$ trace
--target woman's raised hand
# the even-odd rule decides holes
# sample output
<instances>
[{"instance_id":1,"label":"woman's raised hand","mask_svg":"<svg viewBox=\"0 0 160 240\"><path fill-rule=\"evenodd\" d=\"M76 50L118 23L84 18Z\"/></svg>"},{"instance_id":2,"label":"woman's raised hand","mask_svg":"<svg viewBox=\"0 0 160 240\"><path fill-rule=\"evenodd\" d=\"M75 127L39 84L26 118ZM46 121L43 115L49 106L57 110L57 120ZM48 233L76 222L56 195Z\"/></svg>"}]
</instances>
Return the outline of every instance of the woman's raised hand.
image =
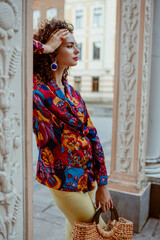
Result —
<instances>
[{"instance_id":1,"label":"woman's raised hand","mask_svg":"<svg viewBox=\"0 0 160 240\"><path fill-rule=\"evenodd\" d=\"M60 45L62 42L67 36L69 32L67 29L61 29L56 32L51 34L50 38L48 40L44 45L43 43L44 52L42 53L51 53L55 51Z\"/></svg>"}]
</instances>

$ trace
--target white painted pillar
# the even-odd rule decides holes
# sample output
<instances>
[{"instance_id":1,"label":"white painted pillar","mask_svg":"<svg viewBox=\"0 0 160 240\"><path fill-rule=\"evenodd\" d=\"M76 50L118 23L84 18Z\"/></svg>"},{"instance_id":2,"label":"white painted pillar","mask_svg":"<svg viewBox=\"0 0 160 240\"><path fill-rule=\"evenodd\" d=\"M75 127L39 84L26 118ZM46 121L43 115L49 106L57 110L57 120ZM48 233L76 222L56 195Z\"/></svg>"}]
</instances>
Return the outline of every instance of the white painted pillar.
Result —
<instances>
[{"instance_id":1,"label":"white painted pillar","mask_svg":"<svg viewBox=\"0 0 160 240\"><path fill-rule=\"evenodd\" d=\"M0 240L32 240L33 236L32 225L32 141L32 1L20 0L0 0Z\"/></svg>"},{"instance_id":2,"label":"white painted pillar","mask_svg":"<svg viewBox=\"0 0 160 240\"><path fill-rule=\"evenodd\" d=\"M147 176L151 178L153 177L155 182L156 181L160 181L160 109L159 105L160 101L160 13L159 15L160 7L160 2L159 0L155 0L154 10L153 31L152 53L151 68L151 76L150 97L149 115L148 132L147 152L146 159L146 166L145 171Z\"/></svg>"}]
</instances>

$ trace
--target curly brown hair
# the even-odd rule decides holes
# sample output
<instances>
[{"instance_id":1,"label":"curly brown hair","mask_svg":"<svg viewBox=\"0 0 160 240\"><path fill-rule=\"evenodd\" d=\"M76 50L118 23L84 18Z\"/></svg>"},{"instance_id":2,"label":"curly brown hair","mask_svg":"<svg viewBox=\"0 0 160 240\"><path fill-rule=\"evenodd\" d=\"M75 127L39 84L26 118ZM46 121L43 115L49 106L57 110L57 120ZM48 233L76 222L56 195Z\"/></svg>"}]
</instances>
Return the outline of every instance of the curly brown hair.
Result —
<instances>
[{"instance_id":1,"label":"curly brown hair","mask_svg":"<svg viewBox=\"0 0 160 240\"><path fill-rule=\"evenodd\" d=\"M53 62L53 58L56 57L57 53L57 48L53 53L45 54L34 54L33 61L33 71L38 80L43 82L46 83L53 79L53 72L50 67L51 63ZM36 34L34 34L33 39L34 39L44 44L47 42L51 35L53 33L59 30L60 29L65 29L69 30L70 33L73 33L74 27L73 29L73 25L66 22L67 21L58 20L54 18L53 18L49 21L50 20L45 20L42 22L41 22L38 30ZM65 69L63 75L66 77L68 74L68 69L69 68Z\"/></svg>"}]
</instances>

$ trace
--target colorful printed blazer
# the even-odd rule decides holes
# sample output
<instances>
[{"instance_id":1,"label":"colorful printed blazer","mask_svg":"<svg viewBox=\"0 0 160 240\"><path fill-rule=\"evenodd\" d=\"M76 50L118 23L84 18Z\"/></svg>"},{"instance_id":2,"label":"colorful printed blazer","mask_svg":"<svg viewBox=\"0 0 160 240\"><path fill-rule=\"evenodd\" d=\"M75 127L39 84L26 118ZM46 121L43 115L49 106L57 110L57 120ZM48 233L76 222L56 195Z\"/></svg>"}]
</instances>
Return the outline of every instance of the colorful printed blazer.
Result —
<instances>
[{"instance_id":1,"label":"colorful printed blazer","mask_svg":"<svg viewBox=\"0 0 160 240\"><path fill-rule=\"evenodd\" d=\"M35 76L33 76L34 81L33 84L33 128L36 138L39 153L37 167L37 173L36 178L40 183L52 188L65 191L81 191L86 192L94 189L96 180L99 186L107 184L107 173L105 165L104 154L96 129L92 123L86 108L86 105L79 92L69 85L67 80L63 77L62 81L65 88L65 95L63 92L58 86L54 80L52 80L46 84L37 82ZM34 54L43 54L43 45L37 41L33 41L34 50Z\"/></svg>"}]
</instances>

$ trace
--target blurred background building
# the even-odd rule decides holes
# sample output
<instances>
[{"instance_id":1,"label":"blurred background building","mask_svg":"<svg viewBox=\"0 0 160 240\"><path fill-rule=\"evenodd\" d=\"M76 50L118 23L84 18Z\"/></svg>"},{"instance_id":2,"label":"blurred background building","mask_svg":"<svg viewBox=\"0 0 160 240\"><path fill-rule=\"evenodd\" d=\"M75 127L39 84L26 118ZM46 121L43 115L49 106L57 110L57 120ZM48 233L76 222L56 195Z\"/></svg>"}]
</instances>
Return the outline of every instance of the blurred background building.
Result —
<instances>
[{"instance_id":1,"label":"blurred background building","mask_svg":"<svg viewBox=\"0 0 160 240\"><path fill-rule=\"evenodd\" d=\"M40 21L46 19L50 19L54 17L59 19L63 19L64 17L64 0L59 1L55 0L50 0L46 1L40 0L34 0L33 5L33 29L35 32L37 28Z\"/></svg>"}]
</instances>

